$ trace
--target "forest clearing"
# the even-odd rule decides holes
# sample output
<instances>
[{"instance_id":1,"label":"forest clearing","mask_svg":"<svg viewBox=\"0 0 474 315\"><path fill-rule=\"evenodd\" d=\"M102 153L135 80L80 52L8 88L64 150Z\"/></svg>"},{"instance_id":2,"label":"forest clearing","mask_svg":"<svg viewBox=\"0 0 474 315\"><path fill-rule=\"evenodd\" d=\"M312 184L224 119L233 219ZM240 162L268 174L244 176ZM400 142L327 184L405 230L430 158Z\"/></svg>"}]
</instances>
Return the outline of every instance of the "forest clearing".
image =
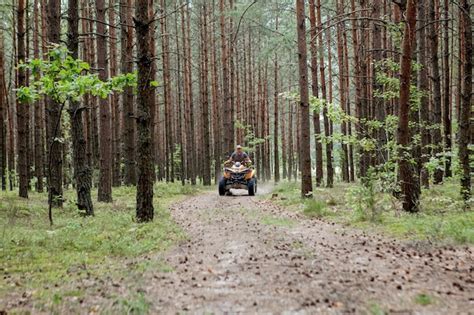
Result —
<instances>
[{"instance_id":1,"label":"forest clearing","mask_svg":"<svg viewBox=\"0 0 474 315\"><path fill-rule=\"evenodd\" d=\"M474 168L474 115L472 79L472 1L465 0L0 0L0 226L0 314L343 314L471 314L474 307L474 219L472 191Z\"/></svg>"}]
</instances>

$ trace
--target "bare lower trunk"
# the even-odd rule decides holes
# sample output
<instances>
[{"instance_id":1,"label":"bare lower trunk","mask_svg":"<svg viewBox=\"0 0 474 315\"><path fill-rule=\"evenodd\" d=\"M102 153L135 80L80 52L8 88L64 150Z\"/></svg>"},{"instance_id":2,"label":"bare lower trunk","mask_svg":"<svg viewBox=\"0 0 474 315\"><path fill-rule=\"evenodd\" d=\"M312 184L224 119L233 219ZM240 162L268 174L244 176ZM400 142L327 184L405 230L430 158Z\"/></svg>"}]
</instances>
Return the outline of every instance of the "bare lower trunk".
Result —
<instances>
[{"instance_id":1,"label":"bare lower trunk","mask_svg":"<svg viewBox=\"0 0 474 315\"><path fill-rule=\"evenodd\" d=\"M408 0L407 8L406 12L407 20L404 33L402 53L400 83L400 103L399 114L398 137L398 142L400 149L399 169L401 190L403 201L403 210L411 212L418 212L418 201L419 197L418 193L414 167L411 161L411 150L409 149L411 140L409 124L410 104L411 64L413 43L415 39L416 15L416 5L414 0Z\"/></svg>"},{"instance_id":2,"label":"bare lower trunk","mask_svg":"<svg viewBox=\"0 0 474 315\"><path fill-rule=\"evenodd\" d=\"M299 102L300 112L301 134L300 132L299 156L301 168L301 174L302 178L301 183L301 193L304 198L312 194L311 162L310 145L309 103L308 80L306 37L305 14L305 0L296 0L296 13L297 23L298 45L299 77L300 100Z\"/></svg>"},{"instance_id":3,"label":"bare lower trunk","mask_svg":"<svg viewBox=\"0 0 474 315\"><path fill-rule=\"evenodd\" d=\"M137 149L137 174L138 172L136 217L138 222L145 222L152 221L154 216L153 197L153 185L154 179L152 141L152 116L154 88L151 85L152 74L150 70L152 65L152 55L149 44L151 39L150 20L150 5L153 6L153 0L136 0L136 15L135 24L137 35L137 55L138 75L137 98L137 130L138 134Z\"/></svg>"}]
</instances>

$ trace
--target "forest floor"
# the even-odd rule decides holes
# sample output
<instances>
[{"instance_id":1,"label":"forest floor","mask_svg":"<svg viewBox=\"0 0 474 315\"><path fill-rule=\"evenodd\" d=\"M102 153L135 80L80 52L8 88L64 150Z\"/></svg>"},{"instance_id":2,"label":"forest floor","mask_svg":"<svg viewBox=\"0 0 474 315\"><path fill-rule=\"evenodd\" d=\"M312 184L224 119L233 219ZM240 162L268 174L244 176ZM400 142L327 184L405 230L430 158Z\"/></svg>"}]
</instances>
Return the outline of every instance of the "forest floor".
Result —
<instances>
[{"instance_id":1,"label":"forest floor","mask_svg":"<svg viewBox=\"0 0 474 315\"><path fill-rule=\"evenodd\" d=\"M182 229L186 237L168 250L121 262L127 272L118 274L113 272L87 277L60 284L58 290L64 293L78 291L82 294L62 294L60 301L47 308L36 308L37 312L80 313L150 313L171 314L180 313L203 314L244 313L338 314L343 313L372 314L470 314L474 306L474 247L470 245L444 245L421 241L396 239L376 232L350 227L324 219L310 218L281 205L273 200L270 189L260 189L259 197L251 197L238 193L234 196L219 197L216 192L207 192L189 197L170 206L171 217ZM26 297L22 307L16 310L31 310L35 303ZM142 268L134 268L143 262L147 265Z\"/></svg>"}]
</instances>

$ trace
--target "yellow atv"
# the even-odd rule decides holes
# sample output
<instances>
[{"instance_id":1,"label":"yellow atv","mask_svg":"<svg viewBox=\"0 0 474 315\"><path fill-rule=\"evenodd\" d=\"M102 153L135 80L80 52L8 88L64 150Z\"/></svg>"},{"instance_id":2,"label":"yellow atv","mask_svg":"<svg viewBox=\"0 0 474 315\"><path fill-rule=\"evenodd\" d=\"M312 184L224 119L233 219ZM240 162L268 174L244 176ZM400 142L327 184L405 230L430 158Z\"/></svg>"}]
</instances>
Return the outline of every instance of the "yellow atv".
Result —
<instances>
[{"instance_id":1,"label":"yellow atv","mask_svg":"<svg viewBox=\"0 0 474 315\"><path fill-rule=\"evenodd\" d=\"M223 196L228 194L231 188L236 189L244 189L248 190L249 196L254 196L257 191L257 182L256 173L254 169L243 164L239 162L235 162L230 166L224 166L224 174L219 183L218 187L219 195Z\"/></svg>"}]
</instances>

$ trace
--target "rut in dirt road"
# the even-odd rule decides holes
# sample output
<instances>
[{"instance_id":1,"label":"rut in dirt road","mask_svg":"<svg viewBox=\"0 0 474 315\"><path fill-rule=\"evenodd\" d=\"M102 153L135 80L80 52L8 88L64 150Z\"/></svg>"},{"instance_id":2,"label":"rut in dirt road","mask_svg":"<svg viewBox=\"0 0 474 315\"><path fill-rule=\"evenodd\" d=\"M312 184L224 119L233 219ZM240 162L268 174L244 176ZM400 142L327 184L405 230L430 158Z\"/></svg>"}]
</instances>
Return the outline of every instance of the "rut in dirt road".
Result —
<instances>
[{"instance_id":1,"label":"rut in dirt road","mask_svg":"<svg viewBox=\"0 0 474 315\"><path fill-rule=\"evenodd\" d=\"M152 312L173 313L179 312L204 314L215 313L299 313L304 314L325 313L369 313L379 309L394 313L436 313L440 314L469 313L474 305L473 251L471 247L443 248L396 241L374 234L370 234L318 220L307 220L278 207L267 201L246 196L222 197L211 193L191 198L173 206L171 210L173 217L184 229L190 239L167 254L166 262L174 269L170 272L155 273L145 287L146 295L153 300ZM417 297L423 294L430 297L430 305L417 305Z\"/></svg>"}]
</instances>

